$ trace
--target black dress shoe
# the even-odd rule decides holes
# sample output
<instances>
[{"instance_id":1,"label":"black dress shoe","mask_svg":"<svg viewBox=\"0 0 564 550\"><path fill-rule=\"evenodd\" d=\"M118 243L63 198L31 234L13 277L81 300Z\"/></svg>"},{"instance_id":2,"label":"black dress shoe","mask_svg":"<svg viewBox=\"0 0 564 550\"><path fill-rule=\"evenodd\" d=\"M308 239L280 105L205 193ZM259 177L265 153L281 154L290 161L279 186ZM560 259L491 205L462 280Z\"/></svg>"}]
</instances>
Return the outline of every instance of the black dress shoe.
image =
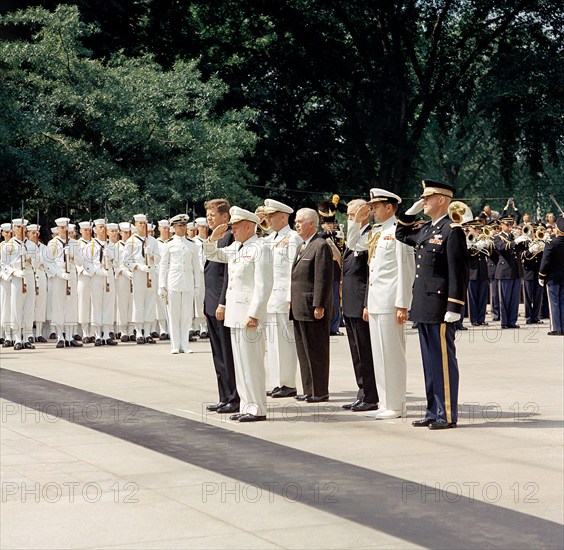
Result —
<instances>
[{"instance_id":1,"label":"black dress shoe","mask_svg":"<svg viewBox=\"0 0 564 550\"><path fill-rule=\"evenodd\" d=\"M0 337L0 345L3 345L5 340L5 339Z\"/></svg>"},{"instance_id":2,"label":"black dress shoe","mask_svg":"<svg viewBox=\"0 0 564 550\"><path fill-rule=\"evenodd\" d=\"M115 346L119 343L112 338L108 338L107 340L106 338L106 344L110 346Z\"/></svg>"},{"instance_id":3,"label":"black dress shoe","mask_svg":"<svg viewBox=\"0 0 564 550\"><path fill-rule=\"evenodd\" d=\"M297 395L293 398L299 401L306 401L307 399L308 398L312 396L305 394L300 394L302 395Z\"/></svg>"},{"instance_id":4,"label":"black dress shoe","mask_svg":"<svg viewBox=\"0 0 564 550\"><path fill-rule=\"evenodd\" d=\"M266 393L267 396L272 396L272 394L280 390L280 387L276 386L278 387L273 388L272 390L268 390Z\"/></svg>"},{"instance_id":5,"label":"black dress shoe","mask_svg":"<svg viewBox=\"0 0 564 550\"><path fill-rule=\"evenodd\" d=\"M564 335L564 332L562 332L554 330L555 331L551 331L547 332L547 335L554 336L560 336Z\"/></svg>"},{"instance_id":6,"label":"black dress shoe","mask_svg":"<svg viewBox=\"0 0 564 550\"><path fill-rule=\"evenodd\" d=\"M428 428L431 430L439 430L443 429L456 428L457 424L456 422L446 423L448 422L438 421L434 421L429 424Z\"/></svg>"},{"instance_id":7,"label":"black dress shoe","mask_svg":"<svg viewBox=\"0 0 564 550\"><path fill-rule=\"evenodd\" d=\"M239 417L238 421L241 422L251 422L266 421L267 418L266 415L262 416L259 416L251 414L244 414Z\"/></svg>"},{"instance_id":8,"label":"black dress shoe","mask_svg":"<svg viewBox=\"0 0 564 550\"><path fill-rule=\"evenodd\" d=\"M306 397L306 402L309 403L314 403L325 402L329 401L329 394L322 396L312 396Z\"/></svg>"},{"instance_id":9,"label":"black dress shoe","mask_svg":"<svg viewBox=\"0 0 564 550\"><path fill-rule=\"evenodd\" d=\"M59 340L56 345L56 348L64 348L65 346L65 344L63 340Z\"/></svg>"},{"instance_id":10,"label":"black dress shoe","mask_svg":"<svg viewBox=\"0 0 564 550\"><path fill-rule=\"evenodd\" d=\"M23 345L23 344L19 342L14 345L14 350L22 350L24 346Z\"/></svg>"},{"instance_id":11,"label":"black dress shoe","mask_svg":"<svg viewBox=\"0 0 564 550\"><path fill-rule=\"evenodd\" d=\"M461 331L469 330L468 327L464 326L465 325L461 325L457 327L456 326L456 330L463 330Z\"/></svg>"},{"instance_id":12,"label":"black dress shoe","mask_svg":"<svg viewBox=\"0 0 564 550\"><path fill-rule=\"evenodd\" d=\"M344 334L339 331L335 332L330 332L330 336L344 336Z\"/></svg>"},{"instance_id":13,"label":"black dress shoe","mask_svg":"<svg viewBox=\"0 0 564 550\"><path fill-rule=\"evenodd\" d=\"M83 347L83 343L77 341L73 339L71 341L70 339L69 345L72 347Z\"/></svg>"},{"instance_id":14,"label":"black dress shoe","mask_svg":"<svg viewBox=\"0 0 564 550\"><path fill-rule=\"evenodd\" d=\"M218 408L216 411L219 414L239 413L239 404L233 403L228 403L223 406Z\"/></svg>"},{"instance_id":15,"label":"black dress shoe","mask_svg":"<svg viewBox=\"0 0 564 550\"><path fill-rule=\"evenodd\" d=\"M130 341L130 337L127 335L122 335L121 338L121 342L128 342Z\"/></svg>"},{"instance_id":16,"label":"black dress shoe","mask_svg":"<svg viewBox=\"0 0 564 550\"><path fill-rule=\"evenodd\" d=\"M66 347L70 347L70 342L68 340L64 340L64 346Z\"/></svg>"},{"instance_id":17,"label":"black dress shoe","mask_svg":"<svg viewBox=\"0 0 564 550\"><path fill-rule=\"evenodd\" d=\"M508 325L507 328L514 329L518 329L521 327L517 324L513 325Z\"/></svg>"},{"instance_id":18,"label":"black dress shoe","mask_svg":"<svg viewBox=\"0 0 564 550\"><path fill-rule=\"evenodd\" d=\"M156 344L156 343L152 336L149 336L145 338L145 342L151 344Z\"/></svg>"},{"instance_id":19,"label":"black dress shoe","mask_svg":"<svg viewBox=\"0 0 564 550\"><path fill-rule=\"evenodd\" d=\"M141 337L140 337L136 339L137 344L145 344L145 338Z\"/></svg>"},{"instance_id":20,"label":"black dress shoe","mask_svg":"<svg viewBox=\"0 0 564 550\"><path fill-rule=\"evenodd\" d=\"M292 388L284 386L282 386L279 390L273 393L272 393L271 397L274 398L283 398L294 397L298 394L296 388Z\"/></svg>"},{"instance_id":21,"label":"black dress shoe","mask_svg":"<svg viewBox=\"0 0 564 550\"><path fill-rule=\"evenodd\" d=\"M474 326L480 326L481 323L477 322L472 322L471 325Z\"/></svg>"},{"instance_id":22,"label":"black dress shoe","mask_svg":"<svg viewBox=\"0 0 564 550\"><path fill-rule=\"evenodd\" d=\"M230 420L237 421L243 416L245 415L239 413L238 414L234 414L229 417Z\"/></svg>"},{"instance_id":23,"label":"black dress shoe","mask_svg":"<svg viewBox=\"0 0 564 550\"><path fill-rule=\"evenodd\" d=\"M3 344L1 345L5 348L12 347L14 345L12 341L8 340L5 340Z\"/></svg>"},{"instance_id":24,"label":"black dress shoe","mask_svg":"<svg viewBox=\"0 0 564 550\"><path fill-rule=\"evenodd\" d=\"M166 335L165 333L161 333L159 337L159 340L166 340Z\"/></svg>"},{"instance_id":25,"label":"black dress shoe","mask_svg":"<svg viewBox=\"0 0 564 550\"><path fill-rule=\"evenodd\" d=\"M102 340L99 338L98 337L95 341L95 346L97 347L102 346Z\"/></svg>"},{"instance_id":26,"label":"black dress shoe","mask_svg":"<svg viewBox=\"0 0 564 550\"><path fill-rule=\"evenodd\" d=\"M39 343L47 343L47 339L42 336L40 336L36 338L35 341Z\"/></svg>"},{"instance_id":27,"label":"black dress shoe","mask_svg":"<svg viewBox=\"0 0 564 550\"><path fill-rule=\"evenodd\" d=\"M218 410L218 409L228 404L225 402L219 402L219 403L207 405L206 408L207 411L214 412Z\"/></svg>"},{"instance_id":28,"label":"black dress shoe","mask_svg":"<svg viewBox=\"0 0 564 550\"><path fill-rule=\"evenodd\" d=\"M424 418L426 419L421 420L417 420L412 422L412 426L417 427L427 427L435 421L434 419Z\"/></svg>"},{"instance_id":29,"label":"black dress shoe","mask_svg":"<svg viewBox=\"0 0 564 550\"><path fill-rule=\"evenodd\" d=\"M51 340L55 340L57 337L55 333L51 333L49 336L50 341Z\"/></svg>"},{"instance_id":30,"label":"black dress shoe","mask_svg":"<svg viewBox=\"0 0 564 550\"><path fill-rule=\"evenodd\" d=\"M193 342L197 341L197 339L192 331L190 331L189 336L189 342Z\"/></svg>"},{"instance_id":31,"label":"black dress shoe","mask_svg":"<svg viewBox=\"0 0 564 550\"><path fill-rule=\"evenodd\" d=\"M479 322L478 324L482 326L488 326L489 324L490 323L483 321L485 322Z\"/></svg>"},{"instance_id":32,"label":"black dress shoe","mask_svg":"<svg viewBox=\"0 0 564 550\"><path fill-rule=\"evenodd\" d=\"M342 405L342 408L345 410L351 410L352 408L353 407L362 403L362 401L357 399L354 402Z\"/></svg>"},{"instance_id":33,"label":"black dress shoe","mask_svg":"<svg viewBox=\"0 0 564 550\"><path fill-rule=\"evenodd\" d=\"M136 336L134 335L130 335L129 337L129 341L134 342L138 341L137 340ZM141 338L143 340L142 344L143 342L144 344L144 339Z\"/></svg>"},{"instance_id":34,"label":"black dress shoe","mask_svg":"<svg viewBox=\"0 0 564 550\"><path fill-rule=\"evenodd\" d=\"M155 331L154 331L150 333L150 336L154 339L158 338L159 336L157 332Z\"/></svg>"},{"instance_id":35,"label":"black dress shoe","mask_svg":"<svg viewBox=\"0 0 564 550\"><path fill-rule=\"evenodd\" d=\"M78 341L82 341L82 337L78 334L75 334L73 337L73 339Z\"/></svg>"},{"instance_id":36,"label":"black dress shoe","mask_svg":"<svg viewBox=\"0 0 564 550\"><path fill-rule=\"evenodd\" d=\"M208 337L208 333L206 331L202 331L200 334L200 339L207 339Z\"/></svg>"},{"instance_id":37,"label":"black dress shoe","mask_svg":"<svg viewBox=\"0 0 564 550\"><path fill-rule=\"evenodd\" d=\"M23 348L26 349L35 349L35 345L34 347L30 342L27 342L23 344Z\"/></svg>"},{"instance_id":38,"label":"black dress shoe","mask_svg":"<svg viewBox=\"0 0 564 550\"><path fill-rule=\"evenodd\" d=\"M376 404L361 402L360 404L353 406L352 406L350 410L354 412L362 412L367 411L378 410L378 404Z\"/></svg>"}]
</instances>

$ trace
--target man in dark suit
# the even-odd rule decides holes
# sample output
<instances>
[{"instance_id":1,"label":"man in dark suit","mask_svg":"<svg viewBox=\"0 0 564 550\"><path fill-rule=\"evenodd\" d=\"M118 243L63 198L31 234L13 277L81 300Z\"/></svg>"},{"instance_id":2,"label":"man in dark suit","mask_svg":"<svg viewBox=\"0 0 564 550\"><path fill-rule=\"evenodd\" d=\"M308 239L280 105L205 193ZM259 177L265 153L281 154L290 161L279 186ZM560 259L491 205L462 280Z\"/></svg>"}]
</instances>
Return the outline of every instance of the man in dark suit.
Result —
<instances>
[{"instance_id":1,"label":"man in dark suit","mask_svg":"<svg viewBox=\"0 0 564 550\"><path fill-rule=\"evenodd\" d=\"M230 333L230 329L224 326L225 310L225 302L228 278L227 269L227 264L206 260L204 268L205 289L204 304L204 311L208 325L208 332L217 379L219 394L219 403L207 405L207 410L224 414L238 413L240 400L236 387L234 363ZM228 222L229 218L230 203L224 199L213 199L205 203L207 221L211 232L217 226ZM233 233L229 230L217 243L218 248L226 247L234 241Z\"/></svg>"},{"instance_id":2,"label":"man in dark suit","mask_svg":"<svg viewBox=\"0 0 564 550\"><path fill-rule=\"evenodd\" d=\"M424 190L420 200L399 217L396 233L397 239L415 248L416 271L410 315L412 321L417 321L424 372L427 400L426 419L414 421L412 426L439 429L455 428L457 424L459 374L455 346L455 324L461 317L465 302L468 284L468 258L465 234L460 225L450 220L448 208L455 191L451 185L427 179L423 183ZM421 210L432 219L418 230L414 230L416 216Z\"/></svg>"},{"instance_id":3,"label":"man in dark suit","mask_svg":"<svg viewBox=\"0 0 564 550\"><path fill-rule=\"evenodd\" d=\"M546 283L548 288L548 292L550 311L551 329L547 334L553 336L564 336L564 217L560 216L555 222L556 230L556 235L551 242L547 243L544 250L539 271L539 283L542 287Z\"/></svg>"},{"instance_id":4,"label":"man in dark suit","mask_svg":"<svg viewBox=\"0 0 564 550\"><path fill-rule=\"evenodd\" d=\"M342 271L342 308L358 391L355 402L343 405L344 409L356 412L378 410L378 394L376 384L369 325L367 321L363 319L364 304L369 272L368 257L368 251L364 248L359 250L348 242L343 258ZM362 199L357 199L349 202L347 206L347 213L349 225L354 224L359 225L358 232L361 237L370 232L370 211L366 210L366 215L359 221L355 223L355 215L361 206L365 205L366 201Z\"/></svg>"},{"instance_id":5,"label":"man in dark suit","mask_svg":"<svg viewBox=\"0 0 564 550\"><path fill-rule=\"evenodd\" d=\"M330 359L329 342L333 300L332 292L333 272L333 256L330 246L317 232L317 226L319 222L318 214L313 209L305 208L297 212L295 221L297 233L303 241L299 248L292 267L291 280L291 294L290 319L294 320L295 338L304 394L294 397L298 400L312 403L329 401L328 383L329 379L329 363Z\"/></svg>"}]
</instances>

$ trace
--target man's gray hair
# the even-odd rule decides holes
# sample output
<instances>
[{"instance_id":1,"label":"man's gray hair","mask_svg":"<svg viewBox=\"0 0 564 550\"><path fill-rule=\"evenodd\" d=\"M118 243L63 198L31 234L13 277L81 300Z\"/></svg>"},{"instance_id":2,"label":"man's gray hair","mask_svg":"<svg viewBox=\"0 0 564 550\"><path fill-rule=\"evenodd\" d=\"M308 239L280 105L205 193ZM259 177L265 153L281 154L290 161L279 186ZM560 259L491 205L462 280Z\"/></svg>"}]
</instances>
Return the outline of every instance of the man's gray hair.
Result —
<instances>
[{"instance_id":1,"label":"man's gray hair","mask_svg":"<svg viewBox=\"0 0 564 550\"><path fill-rule=\"evenodd\" d=\"M347 207L347 211L354 211L361 207L362 206L368 202L364 199L360 198L356 199L354 199L348 202Z\"/></svg>"},{"instance_id":2,"label":"man's gray hair","mask_svg":"<svg viewBox=\"0 0 564 550\"><path fill-rule=\"evenodd\" d=\"M307 220L312 222L317 226L319 223L319 217L316 211L310 208L303 208L298 210L296 214L296 218L301 215L301 217L305 218Z\"/></svg>"}]
</instances>

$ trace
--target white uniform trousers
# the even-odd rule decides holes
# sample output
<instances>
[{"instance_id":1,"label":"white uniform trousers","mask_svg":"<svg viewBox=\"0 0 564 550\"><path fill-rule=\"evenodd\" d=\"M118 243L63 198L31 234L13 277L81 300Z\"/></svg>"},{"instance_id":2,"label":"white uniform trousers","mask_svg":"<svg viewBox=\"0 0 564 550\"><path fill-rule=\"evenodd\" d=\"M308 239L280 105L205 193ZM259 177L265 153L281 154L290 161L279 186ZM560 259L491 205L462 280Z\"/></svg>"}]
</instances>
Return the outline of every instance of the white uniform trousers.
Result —
<instances>
[{"instance_id":1,"label":"white uniform trousers","mask_svg":"<svg viewBox=\"0 0 564 550\"><path fill-rule=\"evenodd\" d=\"M159 334L166 334L169 332L167 324L168 319L167 316L167 310L166 299L160 298L157 293L156 300L156 320L158 321L159 329ZM159 278L157 274L153 274L153 284L159 285Z\"/></svg>"},{"instance_id":2,"label":"white uniform trousers","mask_svg":"<svg viewBox=\"0 0 564 550\"><path fill-rule=\"evenodd\" d=\"M1 327L0 336L1 336L8 340L12 340L11 311L11 282L8 280L0 279L0 307Z\"/></svg>"},{"instance_id":3,"label":"white uniform trousers","mask_svg":"<svg viewBox=\"0 0 564 550\"><path fill-rule=\"evenodd\" d=\"M95 333L96 338L105 339L109 338L109 332L113 331L115 299L115 287L113 273L107 276L92 275L90 284L91 294L92 314L91 319L92 327ZM107 292L106 290L106 282L110 284Z\"/></svg>"},{"instance_id":4,"label":"white uniform trousers","mask_svg":"<svg viewBox=\"0 0 564 550\"><path fill-rule=\"evenodd\" d=\"M72 338L78 319L77 286L77 279L76 274L71 272L69 275L69 281L54 277L50 279L50 288L52 303L52 324L58 334L59 341L61 338L64 331L67 339ZM66 295L67 282L70 290L70 295Z\"/></svg>"},{"instance_id":5,"label":"white uniform trousers","mask_svg":"<svg viewBox=\"0 0 564 550\"><path fill-rule=\"evenodd\" d=\"M396 312L381 314L369 314L369 327L378 396L381 409L392 410L402 414L405 401L407 364L406 357L406 345L403 325L396 322Z\"/></svg>"},{"instance_id":6,"label":"white uniform trousers","mask_svg":"<svg viewBox=\"0 0 564 550\"><path fill-rule=\"evenodd\" d=\"M47 275L43 269L38 269L36 272L36 281L37 293L35 299L35 306L34 321L43 323L47 319L46 315L47 311Z\"/></svg>"},{"instance_id":7,"label":"white uniform trousers","mask_svg":"<svg viewBox=\"0 0 564 550\"><path fill-rule=\"evenodd\" d=\"M186 352L189 348L189 332L193 319L193 299L194 293L189 291L184 292L174 291L168 291L168 308L171 349L180 350Z\"/></svg>"},{"instance_id":8,"label":"white uniform trousers","mask_svg":"<svg viewBox=\"0 0 564 550\"><path fill-rule=\"evenodd\" d=\"M204 303L205 291L204 276L202 272L200 280L201 284L198 295L194 296L194 310L195 308L194 316L193 329L197 331L198 330L201 332L207 332L207 324L206 319L204 313Z\"/></svg>"},{"instance_id":9,"label":"white uniform trousers","mask_svg":"<svg viewBox=\"0 0 564 550\"><path fill-rule=\"evenodd\" d=\"M91 277L84 273L79 275L78 274L77 293L78 321L81 325L84 338L91 335L90 325L92 314L91 287Z\"/></svg>"},{"instance_id":10,"label":"white uniform trousers","mask_svg":"<svg viewBox=\"0 0 564 550\"><path fill-rule=\"evenodd\" d=\"M14 342L17 343L27 342L28 338L33 335L33 323L35 300L35 284L34 275L31 269L27 269L25 279L19 278L15 276L11 278L11 318L13 330ZM22 284L25 280L26 292L22 292Z\"/></svg>"},{"instance_id":11,"label":"white uniform trousers","mask_svg":"<svg viewBox=\"0 0 564 550\"><path fill-rule=\"evenodd\" d=\"M150 336L150 324L154 322L156 317L156 305L155 300L156 296L154 288L147 288L147 273L136 270L133 273L132 322L137 325L138 332L137 337L141 337L140 329L145 329L145 337Z\"/></svg>"},{"instance_id":12,"label":"white uniform trousers","mask_svg":"<svg viewBox=\"0 0 564 550\"><path fill-rule=\"evenodd\" d=\"M132 303L131 280L126 275L120 274L116 277L115 283L116 285L116 291L117 313L116 318L118 326L118 331L125 335L131 335L132 331L131 323L132 315Z\"/></svg>"},{"instance_id":13,"label":"white uniform trousers","mask_svg":"<svg viewBox=\"0 0 564 550\"><path fill-rule=\"evenodd\" d=\"M267 361L269 376L269 387L275 388L284 386L292 388L296 388L297 354L294 333L293 322L289 320L289 315L285 313L267 313L266 336Z\"/></svg>"},{"instance_id":14,"label":"white uniform trousers","mask_svg":"<svg viewBox=\"0 0 564 550\"><path fill-rule=\"evenodd\" d=\"M231 328L230 331L234 363L236 388L240 398L240 414L251 414L264 417L267 413L266 390L266 374L264 366L265 346L265 335L262 327L252 329L242 328Z\"/></svg>"}]
</instances>

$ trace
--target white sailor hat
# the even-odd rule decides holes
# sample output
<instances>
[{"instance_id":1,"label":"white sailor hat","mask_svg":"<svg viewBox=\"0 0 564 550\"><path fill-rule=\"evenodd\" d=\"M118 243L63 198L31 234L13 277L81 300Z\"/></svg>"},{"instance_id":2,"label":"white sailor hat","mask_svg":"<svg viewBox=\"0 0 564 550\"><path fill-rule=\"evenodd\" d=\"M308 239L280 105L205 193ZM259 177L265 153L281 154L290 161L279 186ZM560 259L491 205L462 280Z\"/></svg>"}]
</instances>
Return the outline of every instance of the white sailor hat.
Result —
<instances>
[{"instance_id":1,"label":"white sailor hat","mask_svg":"<svg viewBox=\"0 0 564 550\"><path fill-rule=\"evenodd\" d=\"M74 224L69 223L68 225L68 229L71 233L72 232L76 231L76 225Z\"/></svg>"},{"instance_id":2,"label":"white sailor hat","mask_svg":"<svg viewBox=\"0 0 564 550\"><path fill-rule=\"evenodd\" d=\"M155 227L153 223L148 223L147 226L147 230L150 231L154 231Z\"/></svg>"},{"instance_id":3,"label":"white sailor hat","mask_svg":"<svg viewBox=\"0 0 564 550\"><path fill-rule=\"evenodd\" d=\"M169 227L170 225L170 224L169 220L163 219L158 221L158 227Z\"/></svg>"},{"instance_id":4,"label":"white sailor hat","mask_svg":"<svg viewBox=\"0 0 564 550\"><path fill-rule=\"evenodd\" d=\"M51 229L51 233L54 234L56 234L58 229L58 227L52 227Z\"/></svg>"},{"instance_id":5,"label":"white sailor hat","mask_svg":"<svg viewBox=\"0 0 564 550\"><path fill-rule=\"evenodd\" d=\"M170 224L172 225L176 224L183 225L187 225L189 220L189 215L187 214L178 214L176 215L170 219Z\"/></svg>"},{"instance_id":6,"label":"white sailor hat","mask_svg":"<svg viewBox=\"0 0 564 550\"><path fill-rule=\"evenodd\" d=\"M107 230L118 230L119 226L117 223L107 223L106 226Z\"/></svg>"},{"instance_id":7,"label":"white sailor hat","mask_svg":"<svg viewBox=\"0 0 564 550\"><path fill-rule=\"evenodd\" d=\"M27 226L29 222L28 221L28 220L22 218L12 219L12 225L15 227Z\"/></svg>"},{"instance_id":8,"label":"white sailor hat","mask_svg":"<svg viewBox=\"0 0 564 550\"><path fill-rule=\"evenodd\" d=\"M145 214L137 214L133 215L134 222L147 222L147 218Z\"/></svg>"},{"instance_id":9,"label":"white sailor hat","mask_svg":"<svg viewBox=\"0 0 564 550\"><path fill-rule=\"evenodd\" d=\"M92 229L92 222L88 221L83 221L78 224L80 229Z\"/></svg>"},{"instance_id":10,"label":"white sailor hat","mask_svg":"<svg viewBox=\"0 0 564 550\"><path fill-rule=\"evenodd\" d=\"M130 222L121 222L120 224L119 222L119 227L120 231L131 232L132 227Z\"/></svg>"},{"instance_id":11,"label":"white sailor hat","mask_svg":"<svg viewBox=\"0 0 564 550\"><path fill-rule=\"evenodd\" d=\"M391 192L381 188L371 188L370 191L370 202L381 202L385 201L398 204L402 202L401 198L397 195Z\"/></svg>"},{"instance_id":12,"label":"white sailor hat","mask_svg":"<svg viewBox=\"0 0 564 550\"><path fill-rule=\"evenodd\" d=\"M30 231L38 231L40 230L40 226L37 224L31 224L27 226L27 230Z\"/></svg>"},{"instance_id":13,"label":"white sailor hat","mask_svg":"<svg viewBox=\"0 0 564 550\"><path fill-rule=\"evenodd\" d=\"M190 222L186 224L188 230L189 229L195 229L195 224L194 222Z\"/></svg>"},{"instance_id":14,"label":"white sailor hat","mask_svg":"<svg viewBox=\"0 0 564 550\"><path fill-rule=\"evenodd\" d=\"M60 217L55 220L57 227L68 227L70 220L69 218L65 217Z\"/></svg>"},{"instance_id":15,"label":"white sailor hat","mask_svg":"<svg viewBox=\"0 0 564 550\"><path fill-rule=\"evenodd\" d=\"M1 223L0 230L3 231L12 231L12 227L11 223L3 223L2 225Z\"/></svg>"},{"instance_id":16,"label":"white sailor hat","mask_svg":"<svg viewBox=\"0 0 564 550\"><path fill-rule=\"evenodd\" d=\"M276 212L282 212L290 214L295 210L281 202L277 201L273 199L266 199L264 202L264 213L268 214Z\"/></svg>"},{"instance_id":17,"label":"white sailor hat","mask_svg":"<svg viewBox=\"0 0 564 550\"><path fill-rule=\"evenodd\" d=\"M236 206L234 206L229 209L230 217L229 223L236 223L245 220L250 221L256 224L260 223L260 219L258 215L249 211Z\"/></svg>"},{"instance_id":18,"label":"white sailor hat","mask_svg":"<svg viewBox=\"0 0 564 550\"><path fill-rule=\"evenodd\" d=\"M195 219L195 221L196 225L201 226L207 226L207 219L204 217L199 217Z\"/></svg>"},{"instance_id":19,"label":"white sailor hat","mask_svg":"<svg viewBox=\"0 0 564 550\"><path fill-rule=\"evenodd\" d=\"M106 225L106 220L104 219L97 219L93 221L93 225L95 226L100 225Z\"/></svg>"}]
</instances>

